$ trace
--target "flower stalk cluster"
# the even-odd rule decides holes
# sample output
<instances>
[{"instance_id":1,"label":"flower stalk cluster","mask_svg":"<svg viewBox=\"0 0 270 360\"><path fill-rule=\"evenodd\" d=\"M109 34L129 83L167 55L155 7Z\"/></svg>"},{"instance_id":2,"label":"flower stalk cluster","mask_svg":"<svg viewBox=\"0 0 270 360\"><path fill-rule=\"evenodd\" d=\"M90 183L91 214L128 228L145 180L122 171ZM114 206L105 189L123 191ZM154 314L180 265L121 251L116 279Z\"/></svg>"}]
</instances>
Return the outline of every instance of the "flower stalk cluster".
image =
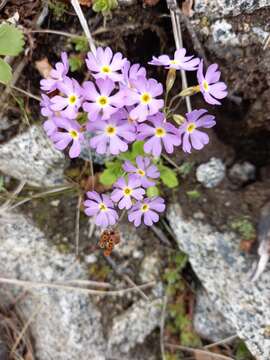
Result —
<instances>
[{"instance_id":1,"label":"flower stalk cluster","mask_svg":"<svg viewBox=\"0 0 270 360\"><path fill-rule=\"evenodd\" d=\"M139 140L144 141L144 155L136 158L134 162L126 161L122 164L123 175L115 183L111 194L99 194L94 191L87 192L87 199L84 203L86 215L94 217L96 225L105 228L115 226L121 216L118 211L127 211L129 220L137 227L143 223L149 227L157 222L161 213L165 210L164 199L158 196L147 197L147 189L155 185L161 175L155 163L163 152L171 154L179 148L188 153L193 149L200 150L209 142L209 136L200 129L213 127L216 119L204 109L197 109L185 114L177 114L172 106L175 101L200 92L206 102L212 105L221 105L220 100L226 97L227 91L225 83L219 81L221 75L217 64L210 65L204 74L202 60L193 56L187 56L184 48L176 51L172 59L168 55L154 56L149 65L162 66L168 70L164 93L163 85L155 79L147 77L146 69L139 64L132 64L119 52L114 54L109 47L104 48L98 47L95 54L89 51L86 61L86 65L90 73L90 80L80 84L68 75L69 67L67 54L62 52L61 59L50 73L50 78L41 80L42 99L41 104L41 114L47 118L44 124L44 129L56 148L62 150L68 149L69 158L75 158L80 155L82 144L86 141L85 132L91 132L92 136L88 143L89 147L99 154L117 156L128 151L130 145ZM179 71L196 71L197 75L198 85L186 89L171 99L167 106L169 94L172 90Z\"/></svg>"}]
</instances>

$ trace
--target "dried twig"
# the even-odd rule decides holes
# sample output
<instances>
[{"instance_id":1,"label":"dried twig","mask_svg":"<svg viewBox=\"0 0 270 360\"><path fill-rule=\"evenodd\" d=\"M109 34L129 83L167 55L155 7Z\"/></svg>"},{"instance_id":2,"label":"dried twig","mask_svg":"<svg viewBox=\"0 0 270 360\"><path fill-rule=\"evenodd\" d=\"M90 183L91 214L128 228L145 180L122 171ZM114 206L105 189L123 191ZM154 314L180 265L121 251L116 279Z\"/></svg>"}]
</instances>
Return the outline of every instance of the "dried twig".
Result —
<instances>
[{"instance_id":1,"label":"dried twig","mask_svg":"<svg viewBox=\"0 0 270 360\"><path fill-rule=\"evenodd\" d=\"M75 231L75 240L76 256L80 255L79 254L79 244L80 226L80 210L82 199L82 195L80 194L79 193L78 200L76 211Z\"/></svg>"},{"instance_id":2,"label":"dried twig","mask_svg":"<svg viewBox=\"0 0 270 360\"><path fill-rule=\"evenodd\" d=\"M237 335L233 335L217 342L204 346L204 349L209 349L216 346L224 345L233 341L237 339L238 337Z\"/></svg>"}]
</instances>

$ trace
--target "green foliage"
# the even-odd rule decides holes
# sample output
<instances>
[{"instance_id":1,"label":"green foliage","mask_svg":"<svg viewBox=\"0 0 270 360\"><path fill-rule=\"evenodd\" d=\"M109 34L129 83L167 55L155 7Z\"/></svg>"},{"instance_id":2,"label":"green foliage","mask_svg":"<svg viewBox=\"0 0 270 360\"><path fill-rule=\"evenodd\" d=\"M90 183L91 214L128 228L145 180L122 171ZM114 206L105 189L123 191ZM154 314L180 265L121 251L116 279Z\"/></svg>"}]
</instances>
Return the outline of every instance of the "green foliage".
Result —
<instances>
[{"instance_id":1,"label":"green foliage","mask_svg":"<svg viewBox=\"0 0 270 360\"><path fill-rule=\"evenodd\" d=\"M187 191L186 193L189 198L193 200L196 200L200 198L201 194L199 191L195 190L190 190L192 191Z\"/></svg>"},{"instance_id":2,"label":"green foliage","mask_svg":"<svg viewBox=\"0 0 270 360\"><path fill-rule=\"evenodd\" d=\"M5 190L4 185L4 177L2 176L0 176L0 192L3 192Z\"/></svg>"},{"instance_id":3,"label":"green foliage","mask_svg":"<svg viewBox=\"0 0 270 360\"><path fill-rule=\"evenodd\" d=\"M48 4L49 8L52 12L53 16L56 20L63 20L63 17L65 13L67 10L67 4L64 3L60 1L56 0L50 0Z\"/></svg>"},{"instance_id":4,"label":"green foliage","mask_svg":"<svg viewBox=\"0 0 270 360\"><path fill-rule=\"evenodd\" d=\"M12 79L12 70L9 64L7 64L4 60L0 58L0 81L6 84Z\"/></svg>"},{"instance_id":5,"label":"green foliage","mask_svg":"<svg viewBox=\"0 0 270 360\"><path fill-rule=\"evenodd\" d=\"M94 0L93 3L92 9L96 12L101 12L104 14L108 13L112 10L118 7L118 1L116 0Z\"/></svg>"},{"instance_id":6,"label":"green foliage","mask_svg":"<svg viewBox=\"0 0 270 360\"><path fill-rule=\"evenodd\" d=\"M123 175L122 165L121 161L117 160L113 160L115 161L107 162L105 163L106 168L102 173L99 180L100 180L101 184L106 185L113 185L117 179Z\"/></svg>"},{"instance_id":7,"label":"green foliage","mask_svg":"<svg viewBox=\"0 0 270 360\"><path fill-rule=\"evenodd\" d=\"M245 240L250 240L254 239L256 235L256 231L254 226L251 222L247 216L243 216L233 220L230 224L230 227L234 230L240 234L244 241Z\"/></svg>"},{"instance_id":8,"label":"green foliage","mask_svg":"<svg viewBox=\"0 0 270 360\"><path fill-rule=\"evenodd\" d=\"M69 58L69 63L71 72L74 72L82 68L83 64L83 62L81 58L79 57L81 56L71 55Z\"/></svg>"},{"instance_id":9,"label":"green foliage","mask_svg":"<svg viewBox=\"0 0 270 360\"><path fill-rule=\"evenodd\" d=\"M191 295L189 288L187 288L186 284L183 280L182 275L182 271L186 266L188 259L186 255L180 251L171 255L168 267L163 277L166 284L167 284L166 291L168 297L169 295L168 310L168 320L166 323L166 330L174 336L178 336L181 345L185 346L200 347L201 345L201 341L197 334L194 331L192 325L192 320L189 314L189 299Z\"/></svg>"},{"instance_id":10,"label":"green foliage","mask_svg":"<svg viewBox=\"0 0 270 360\"><path fill-rule=\"evenodd\" d=\"M236 353L236 360L252 360L252 356L246 346L244 342L240 340L237 346Z\"/></svg>"},{"instance_id":11,"label":"green foliage","mask_svg":"<svg viewBox=\"0 0 270 360\"><path fill-rule=\"evenodd\" d=\"M8 24L5 23L0 25L0 55L16 56L23 50L24 42L23 35L22 31L18 29L15 26Z\"/></svg>"},{"instance_id":12,"label":"green foliage","mask_svg":"<svg viewBox=\"0 0 270 360\"><path fill-rule=\"evenodd\" d=\"M124 153L120 154L118 158L122 160L124 160L135 161L136 157L141 155L141 156L145 155L144 152L143 145L144 147L144 142L142 141L137 141L132 144L131 150Z\"/></svg>"},{"instance_id":13,"label":"green foliage","mask_svg":"<svg viewBox=\"0 0 270 360\"><path fill-rule=\"evenodd\" d=\"M71 38L71 41L72 45L73 43L76 51L81 53L85 53L89 51L89 44L87 38L84 36L77 36L79 37Z\"/></svg>"},{"instance_id":14,"label":"green foliage","mask_svg":"<svg viewBox=\"0 0 270 360\"><path fill-rule=\"evenodd\" d=\"M185 162L179 167L179 174L184 178L190 173L194 165L192 162L187 162L189 161Z\"/></svg>"},{"instance_id":15,"label":"green foliage","mask_svg":"<svg viewBox=\"0 0 270 360\"><path fill-rule=\"evenodd\" d=\"M147 188L146 193L148 198L154 197L159 195L159 191L158 187L154 186L150 186L152 187Z\"/></svg>"},{"instance_id":16,"label":"green foliage","mask_svg":"<svg viewBox=\"0 0 270 360\"><path fill-rule=\"evenodd\" d=\"M172 188L177 187L179 183L176 175L174 171L170 168L162 164L158 164L158 168L160 172L160 178L163 184L170 188Z\"/></svg>"},{"instance_id":17,"label":"green foliage","mask_svg":"<svg viewBox=\"0 0 270 360\"><path fill-rule=\"evenodd\" d=\"M23 35L22 31L18 29L14 26L10 24L4 23L0 25L0 55L5 56L16 56L23 50L24 42ZM0 58L0 81L6 84L12 79L12 70L10 66L4 60Z\"/></svg>"}]
</instances>

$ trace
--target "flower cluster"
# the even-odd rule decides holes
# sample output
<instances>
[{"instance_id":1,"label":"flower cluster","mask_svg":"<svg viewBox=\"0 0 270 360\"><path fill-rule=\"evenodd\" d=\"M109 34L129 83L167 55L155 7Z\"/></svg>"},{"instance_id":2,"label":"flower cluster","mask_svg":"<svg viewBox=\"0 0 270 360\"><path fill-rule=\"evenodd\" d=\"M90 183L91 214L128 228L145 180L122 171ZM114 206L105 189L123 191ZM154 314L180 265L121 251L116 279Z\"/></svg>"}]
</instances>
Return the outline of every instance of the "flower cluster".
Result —
<instances>
[{"instance_id":1,"label":"flower cluster","mask_svg":"<svg viewBox=\"0 0 270 360\"><path fill-rule=\"evenodd\" d=\"M41 112L47 119L44 124L45 131L58 150L68 149L69 158L77 158L87 138L84 133L91 132L89 147L99 154L116 156L127 151L132 143L139 140L144 141L144 156L137 156L136 162L126 161L122 165L123 175L115 183L111 195L99 194L93 191L87 193L88 198L85 202L85 214L95 217L95 223L103 228L114 226L119 218L119 210L128 211L128 220L138 227L142 222L149 227L159 220L159 216L165 209L164 200L160 197L146 197L147 189L155 185L160 176L156 163L162 152L172 154L178 146L185 152L191 153L192 148L200 151L209 141L209 136L200 129L213 127L215 123L214 117L204 109L194 110L181 117L181 122L171 122L177 116L167 103L169 88L164 96L163 85L153 78L148 78L146 69L139 64L132 64L119 52L114 54L109 47L104 48L98 47L95 54L89 52L86 59L86 65L90 73L90 81L85 81L81 84L76 80L68 75L69 69L67 53L61 53L61 59L51 71L49 78L41 81L42 96ZM163 66L175 75L180 70L197 72L198 85L192 87L194 93L201 92L206 102L213 105L221 105L219 100L227 96L226 85L220 81L220 72L217 64L210 65L204 76L203 61L193 56L187 56L185 48L176 51L172 59L167 55L155 56L149 64L157 66Z\"/></svg>"}]
</instances>

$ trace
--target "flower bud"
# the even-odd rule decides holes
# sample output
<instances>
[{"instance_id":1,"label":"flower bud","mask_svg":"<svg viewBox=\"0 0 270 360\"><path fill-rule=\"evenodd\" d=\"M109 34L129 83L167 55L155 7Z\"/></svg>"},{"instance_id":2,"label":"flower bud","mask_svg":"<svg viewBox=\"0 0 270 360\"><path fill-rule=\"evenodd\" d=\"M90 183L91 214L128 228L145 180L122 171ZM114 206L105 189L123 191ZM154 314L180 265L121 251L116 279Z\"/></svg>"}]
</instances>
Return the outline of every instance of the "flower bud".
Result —
<instances>
[{"instance_id":1,"label":"flower bud","mask_svg":"<svg viewBox=\"0 0 270 360\"><path fill-rule=\"evenodd\" d=\"M185 121L186 120L185 117L179 114L173 114L173 119L177 124L182 125Z\"/></svg>"},{"instance_id":2,"label":"flower bud","mask_svg":"<svg viewBox=\"0 0 270 360\"><path fill-rule=\"evenodd\" d=\"M195 94L199 92L200 92L200 87L198 84L197 86L189 87L185 89L182 90L179 95L183 97L188 96L194 95Z\"/></svg>"},{"instance_id":3,"label":"flower bud","mask_svg":"<svg viewBox=\"0 0 270 360\"><path fill-rule=\"evenodd\" d=\"M169 92L172 88L174 84L176 77L176 69L171 68L168 72L166 80L166 92L169 93Z\"/></svg>"}]
</instances>

